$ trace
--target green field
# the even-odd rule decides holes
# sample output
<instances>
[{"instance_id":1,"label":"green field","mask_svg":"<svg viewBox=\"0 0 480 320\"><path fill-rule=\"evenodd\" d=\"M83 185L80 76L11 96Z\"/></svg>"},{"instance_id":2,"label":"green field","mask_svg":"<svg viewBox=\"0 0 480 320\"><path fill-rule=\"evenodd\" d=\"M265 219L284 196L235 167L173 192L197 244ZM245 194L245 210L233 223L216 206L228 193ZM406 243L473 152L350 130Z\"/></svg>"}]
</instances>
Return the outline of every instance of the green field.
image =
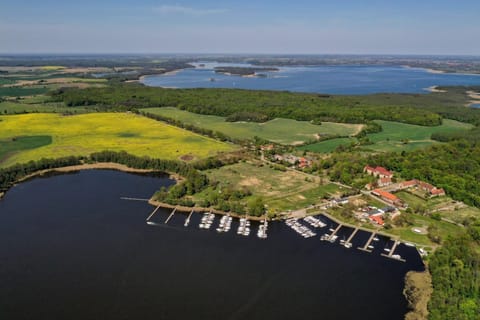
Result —
<instances>
[{"instance_id":1,"label":"green field","mask_svg":"<svg viewBox=\"0 0 480 320\"><path fill-rule=\"evenodd\" d=\"M275 170L259 163L245 163L241 162L236 164L206 171L208 176L211 181L217 181L220 188L232 188L236 190L247 188L254 194L251 196L262 196L267 206L270 213L278 213L284 211L308 207L309 205L319 203L323 197L335 194L341 190L341 187L331 183L321 184L318 177L313 178L302 173L290 170L285 172ZM196 195L197 200L208 195L209 190Z\"/></svg>"},{"instance_id":2,"label":"green field","mask_svg":"<svg viewBox=\"0 0 480 320\"><path fill-rule=\"evenodd\" d=\"M442 125L432 127L407 124L396 122L376 120L383 128L382 132L366 135L374 144L361 147L366 150L379 151L408 151L429 146L437 142L430 139L431 135L438 132L445 133L452 133L465 131L473 128L473 125L452 120L444 119ZM327 153L331 152L340 145L347 145L356 140L349 138L337 138L299 147L298 149L322 153Z\"/></svg>"},{"instance_id":3,"label":"green field","mask_svg":"<svg viewBox=\"0 0 480 320\"><path fill-rule=\"evenodd\" d=\"M22 137L18 137L10 139L4 139L0 140L0 163L9 155L16 152L38 148L52 143L52 136L24 136Z\"/></svg>"},{"instance_id":4,"label":"green field","mask_svg":"<svg viewBox=\"0 0 480 320\"><path fill-rule=\"evenodd\" d=\"M329 153L334 151L338 146L343 145L347 146L356 141L354 138L335 138L337 139L332 139L298 147L298 149L303 151L304 150L312 152L323 153Z\"/></svg>"},{"instance_id":5,"label":"green field","mask_svg":"<svg viewBox=\"0 0 480 320\"><path fill-rule=\"evenodd\" d=\"M178 159L184 156L190 156L194 158L201 158L215 154L218 152L235 150L234 146L195 134L164 123L133 114L127 113L96 113L71 116L64 116L57 114L29 114L5 116L0 116L0 139L5 140L21 136L35 136L44 135L53 137L52 143L48 145L29 150L24 150L11 155L4 161L0 165L4 167L15 163L44 158L55 158L72 155L87 155L93 152L105 150L119 151L123 150L135 155L167 159Z\"/></svg>"},{"instance_id":6,"label":"green field","mask_svg":"<svg viewBox=\"0 0 480 320\"><path fill-rule=\"evenodd\" d=\"M92 112L92 109L88 109L84 107L66 107L61 103L25 103L26 101L31 102L35 102L35 98L39 100L44 99L43 96L35 96L35 97L19 100L22 102L16 102L8 101L0 102L0 114L10 114L33 113L81 113Z\"/></svg>"},{"instance_id":7,"label":"green field","mask_svg":"<svg viewBox=\"0 0 480 320\"><path fill-rule=\"evenodd\" d=\"M30 87L0 87L0 97L10 96L13 97L28 96L33 95L42 94L48 91L49 89L43 86L32 86Z\"/></svg>"},{"instance_id":8,"label":"green field","mask_svg":"<svg viewBox=\"0 0 480 320\"><path fill-rule=\"evenodd\" d=\"M235 139L251 139L255 136L274 142L282 144L300 144L307 141L316 139L317 135L339 135L343 136L352 135L361 130L362 125L325 122L320 125L314 125L306 121L300 121L278 118L264 123L244 122L226 122L224 117L196 114L170 107L163 108L150 108L142 109L142 111L178 120L184 123L194 125L198 127L220 132Z\"/></svg>"}]
</instances>

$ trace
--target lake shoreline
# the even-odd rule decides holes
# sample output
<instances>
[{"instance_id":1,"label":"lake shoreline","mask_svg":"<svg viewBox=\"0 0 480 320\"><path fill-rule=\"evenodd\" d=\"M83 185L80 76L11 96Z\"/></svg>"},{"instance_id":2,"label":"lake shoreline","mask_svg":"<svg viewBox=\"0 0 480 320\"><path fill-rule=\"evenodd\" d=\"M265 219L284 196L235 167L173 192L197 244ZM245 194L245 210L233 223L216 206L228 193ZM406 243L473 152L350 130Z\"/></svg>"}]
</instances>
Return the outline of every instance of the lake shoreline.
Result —
<instances>
[{"instance_id":1,"label":"lake shoreline","mask_svg":"<svg viewBox=\"0 0 480 320\"><path fill-rule=\"evenodd\" d=\"M99 162L97 163L88 163L76 165L54 168L45 169L34 172L15 181L12 187L31 179L36 177L40 177L46 174L51 173L68 173L80 171L85 170L114 170L123 172L128 173L133 173L142 174L158 172L160 171L149 169L140 169L132 168L122 164L111 162ZM178 175L176 174L164 173L169 175L169 178L175 180L177 183L183 179ZM0 192L0 200L3 198L8 190L4 192Z\"/></svg>"}]
</instances>

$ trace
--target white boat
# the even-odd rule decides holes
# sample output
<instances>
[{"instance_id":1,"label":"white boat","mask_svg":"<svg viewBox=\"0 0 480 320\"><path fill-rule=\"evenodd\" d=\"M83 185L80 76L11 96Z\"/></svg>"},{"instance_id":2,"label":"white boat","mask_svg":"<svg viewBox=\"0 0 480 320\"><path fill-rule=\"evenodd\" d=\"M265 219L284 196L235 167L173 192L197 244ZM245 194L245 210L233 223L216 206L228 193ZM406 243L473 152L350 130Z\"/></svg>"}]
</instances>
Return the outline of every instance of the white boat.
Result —
<instances>
[{"instance_id":1,"label":"white boat","mask_svg":"<svg viewBox=\"0 0 480 320\"><path fill-rule=\"evenodd\" d=\"M373 241L379 241L379 238L375 237L374 236Z\"/></svg>"},{"instance_id":2,"label":"white boat","mask_svg":"<svg viewBox=\"0 0 480 320\"><path fill-rule=\"evenodd\" d=\"M412 243L405 242L405 245L409 247L414 247L416 246Z\"/></svg>"}]
</instances>

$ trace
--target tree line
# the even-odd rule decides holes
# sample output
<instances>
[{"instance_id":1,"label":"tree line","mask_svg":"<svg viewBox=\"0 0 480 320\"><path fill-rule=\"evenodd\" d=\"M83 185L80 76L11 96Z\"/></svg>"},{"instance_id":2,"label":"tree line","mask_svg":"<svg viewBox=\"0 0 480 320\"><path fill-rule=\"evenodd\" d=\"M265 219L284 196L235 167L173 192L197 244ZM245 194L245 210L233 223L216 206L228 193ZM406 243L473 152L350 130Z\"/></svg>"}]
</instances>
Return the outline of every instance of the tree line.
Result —
<instances>
[{"instance_id":1,"label":"tree line","mask_svg":"<svg viewBox=\"0 0 480 320\"><path fill-rule=\"evenodd\" d=\"M351 123L366 123L375 119L394 121L413 124L432 126L441 124L443 116L459 120L479 124L480 110L472 110L464 107L465 99L460 93L453 93L452 97L447 95L441 97L427 94L419 95L383 94L359 96L342 96L272 91L260 91L233 89L171 89L148 87L137 84L127 84L123 83L101 88L64 88L51 93L51 101L62 101L68 106L87 106L109 108L116 110L131 110L149 107L174 107L195 113L228 117L235 114L250 113L261 113L262 120L280 117L303 121L309 121L318 122L327 121Z\"/></svg>"}]
</instances>

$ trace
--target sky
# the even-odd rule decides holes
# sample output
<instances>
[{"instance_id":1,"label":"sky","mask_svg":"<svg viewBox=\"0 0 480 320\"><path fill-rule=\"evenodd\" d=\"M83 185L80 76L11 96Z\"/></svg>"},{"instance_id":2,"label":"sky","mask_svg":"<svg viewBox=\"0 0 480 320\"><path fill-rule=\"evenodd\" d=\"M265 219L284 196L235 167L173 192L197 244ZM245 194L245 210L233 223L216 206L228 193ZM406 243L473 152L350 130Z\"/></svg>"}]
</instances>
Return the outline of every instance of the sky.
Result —
<instances>
[{"instance_id":1,"label":"sky","mask_svg":"<svg viewBox=\"0 0 480 320\"><path fill-rule=\"evenodd\" d=\"M25 53L215 53L316 54L421 54L480 55L480 0L329 0L267 0L207 1L101 0L64 1L56 0L0 0L0 54Z\"/></svg>"}]
</instances>

